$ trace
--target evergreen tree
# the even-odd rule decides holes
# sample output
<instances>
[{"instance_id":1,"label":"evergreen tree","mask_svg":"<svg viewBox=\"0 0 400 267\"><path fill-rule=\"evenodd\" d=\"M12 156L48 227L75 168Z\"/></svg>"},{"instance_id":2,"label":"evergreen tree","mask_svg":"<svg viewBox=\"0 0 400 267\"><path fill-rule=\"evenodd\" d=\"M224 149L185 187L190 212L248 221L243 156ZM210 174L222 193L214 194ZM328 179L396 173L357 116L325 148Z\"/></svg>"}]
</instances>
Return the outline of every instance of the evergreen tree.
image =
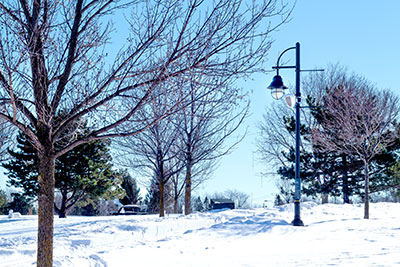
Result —
<instances>
[{"instance_id":1,"label":"evergreen tree","mask_svg":"<svg viewBox=\"0 0 400 267\"><path fill-rule=\"evenodd\" d=\"M362 163L356 156L349 154L337 152L322 152L321 146L309 138L313 149L317 154L328 155L329 159L327 162L332 175L337 178L335 182L336 187L341 187L341 192L343 196L343 203L350 203L350 196L355 195L360 195L362 187L362 180L361 175L362 167ZM334 116L334 114L328 114L323 107L322 109L323 104L317 103L315 99L309 96L307 98L307 103L311 106L315 107L310 110L310 115L315 119L316 125L314 128L318 128L323 124L323 120L330 116ZM338 129L331 129L330 134L330 139L335 140L340 140L337 135ZM337 189L334 197L338 195L339 191Z\"/></svg>"},{"instance_id":2,"label":"evergreen tree","mask_svg":"<svg viewBox=\"0 0 400 267\"><path fill-rule=\"evenodd\" d=\"M312 132L311 126L302 124L300 130L302 141L300 163L300 176L302 180L302 192L307 196L316 197L320 195L323 203L327 203L329 196L338 196L342 194L344 203L350 203L350 195L357 195L361 194L362 184L362 178L360 174L362 170L362 162L352 155L347 155L342 153L330 152L321 152L317 145L312 141ZM278 173L282 179L290 180L294 187L295 152L293 147L287 152L282 152L282 155L292 164L288 166L283 166L278 169ZM306 102L311 107L309 115L313 117L315 123L312 127L317 127L321 121L323 109L317 107L320 106L312 97L307 97ZM292 116L283 118L288 132L294 135L295 129L295 118ZM287 199L293 196L293 192L288 192L281 186L280 193ZM336 131L332 131L333 136Z\"/></svg>"},{"instance_id":3,"label":"evergreen tree","mask_svg":"<svg viewBox=\"0 0 400 267\"><path fill-rule=\"evenodd\" d=\"M38 184L37 180L38 174L38 167L39 161L36 155L36 151L31 144L25 135L20 132L17 137L16 151L9 149L8 150L11 160L1 165L7 170L8 180L7 182L8 186L19 188L23 188L24 191L23 194L30 199L32 199L36 197L38 193Z\"/></svg>"},{"instance_id":4,"label":"evergreen tree","mask_svg":"<svg viewBox=\"0 0 400 267\"><path fill-rule=\"evenodd\" d=\"M193 203L193 209L194 211L203 212L204 210L203 201L202 203L201 199L199 195L192 203Z\"/></svg>"},{"instance_id":5,"label":"evergreen tree","mask_svg":"<svg viewBox=\"0 0 400 267\"><path fill-rule=\"evenodd\" d=\"M115 199L119 198L124 194L122 190L116 186L113 186L114 190L109 190L104 194L100 197L96 196L87 195L76 203L71 209L70 213L71 215L86 216L108 216L111 212L115 212L118 208L118 207L114 202Z\"/></svg>"},{"instance_id":6,"label":"evergreen tree","mask_svg":"<svg viewBox=\"0 0 400 267\"><path fill-rule=\"evenodd\" d=\"M390 168L390 171L392 179L392 184L389 190L390 191L392 192L393 197L396 202L400 201L400 161L397 162L397 163Z\"/></svg>"},{"instance_id":7,"label":"evergreen tree","mask_svg":"<svg viewBox=\"0 0 400 267\"><path fill-rule=\"evenodd\" d=\"M124 191L125 191L125 195L120 201L123 205L132 204L137 204L141 202L140 192L140 188L138 188L137 184L136 179L132 178L129 173L125 170L121 172L122 180L121 186Z\"/></svg>"},{"instance_id":8,"label":"evergreen tree","mask_svg":"<svg viewBox=\"0 0 400 267\"><path fill-rule=\"evenodd\" d=\"M389 145L380 153L374 156L373 160L371 165L370 186L371 193L376 192L384 191L388 191L392 192L400 187L399 173L400 161L400 125L396 123L394 125L394 132L395 130L398 137L396 141Z\"/></svg>"},{"instance_id":9,"label":"evergreen tree","mask_svg":"<svg viewBox=\"0 0 400 267\"><path fill-rule=\"evenodd\" d=\"M275 195L274 206L280 206L284 204L284 203L280 195L278 194Z\"/></svg>"},{"instance_id":10,"label":"evergreen tree","mask_svg":"<svg viewBox=\"0 0 400 267\"><path fill-rule=\"evenodd\" d=\"M153 177L151 180L151 183L147 191L148 191L145 198L144 202L147 207L149 213L159 213L160 211L160 204L161 198L160 187L160 183L158 179ZM168 208L173 202L173 200L170 193L171 193L171 185L168 183L164 185L164 200L165 210L168 210Z\"/></svg>"},{"instance_id":11,"label":"evergreen tree","mask_svg":"<svg viewBox=\"0 0 400 267\"><path fill-rule=\"evenodd\" d=\"M300 168L300 176L302 180L302 193L308 196L316 197L321 194L323 204L326 202L329 195L333 195L335 196L339 194L339 185L337 171L338 166L336 160L337 157L331 153L321 153L314 151L311 142L310 134L311 132L310 128L303 124L300 126L300 132L303 144L301 147ZM282 152L282 155L292 164L285 166L283 166L278 169L278 173L282 179L290 180L294 187L295 173L295 151L293 146L288 152ZM294 134L295 130L295 120L293 116L289 117L283 117L288 132ZM285 197L285 199L289 199L293 192L287 192L281 186L280 191Z\"/></svg>"},{"instance_id":12,"label":"evergreen tree","mask_svg":"<svg viewBox=\"0 0 400 267\"><path fill-rule=\"evenodd\" d=\"M28 214L31 207L30 202L29 204L29 199L22 194L16 193L12 193L11 196L12 196L12 200L7 206L7 210L13 210L13 212L18 212L22 214L22 215L26 215Z\"/></svg>"},{"instance_id":13,"label":"evergreen tree","mask_svg":"<svg viewBox=\"0 0 400 267\"><path fill-rule=\"evenodd\" d=\"M148 191L145 198L145 204L149 213L157 213L159 212L160 194L159 186L155 180L156 179L152 179L151 184L147 191Z\"/></svg>"},{"instance_id":14,"label":"evergreen tree","mask_svg":"<svg viewBox=\"0 0 400 267\"><path fill-rule=\"evenodd\" d=\"M116 172L112 170L111 158L108 147L110 142L106 140L101 141L97 140L81 145L61 156L56 160L55 175L55 187L61 195L61 200L59 205L55 205L55 209L60 217L66 217L66 213L80 200L85 197L95 198L103 195L114 185L118 182ZM36 198L38 191L38 158L34 149L26 135L20 133L17 138L17 151L8 150L12 159L2 166L9 172L7 174L9 178L8 185L24 189L23 195L30 199Z\"/></svg>"},{"instance_id":15,"label":"evergreen tree","mask_svg":"<svg viewBox=\"0 0 400 267\"><path fill-rule=\"evenodd\" d=\"M5 214L6 210L7 202L7 195L4 190L1 190L0 188L0 214Z\"/></svg>"},{"instance_id":16,"label":"evergreen tree","mask_svg":"<svg viewBox=\"0 0 400 267\"><path fill-rule=\"evenodd\" d=\"M73 213L74 215L83 216L96 216L98 215L98 211L97 207L94 202L93 204L91 201L91 203L81 204L83 203L78 203L75 207Z\"/></svg>"}]
</instances>

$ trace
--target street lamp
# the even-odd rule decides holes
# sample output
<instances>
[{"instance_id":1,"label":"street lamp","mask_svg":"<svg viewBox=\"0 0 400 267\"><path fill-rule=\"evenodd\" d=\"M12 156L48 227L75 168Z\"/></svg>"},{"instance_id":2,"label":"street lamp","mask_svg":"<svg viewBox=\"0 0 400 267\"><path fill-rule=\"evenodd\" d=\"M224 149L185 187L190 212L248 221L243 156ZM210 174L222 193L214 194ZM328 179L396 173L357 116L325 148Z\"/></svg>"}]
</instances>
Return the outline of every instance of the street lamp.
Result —
<instances>
[{"instance_id":1,"label":"street lamp","mask_svg":"<svg viewBox=\"0 0 400 267\"><path fill-rule=\"evenodd\" d=\"M283 84L282 78L278 73L277 75L273 77L273 80L268 88L271 89L271 94L274 99L279 100L284 94L284 90L289 88Z\"/></svg>"},{"instance_id":2,"label":"street lamp","mask_svg":"<svg viewBox=\"0 0 400 267\"><path fill-rule=\"evenodd\" d=\"M295 47L291 47L282 52L278 58L277 65L272 68L277 70L277 75L273 79L272 83L268 87L271 91L272 96L276 99L280 99L283 95L283 91L289 87L284 85L281 76L279 76L279 69L286 68L294 68L296 73L296 81L295 104L296 121L295 130L295 137L296 141L295 146L295 184L294 207L294 219L291 224L294 226L304 226L304 224L300 217L300 205L301 189L300 166L300 103L301 99L300 88L300 44L301 43L297 42ZM296 49L296 62L295 66L279 66L280 59L284 53L292 49Z\"/></svg>"}]
</instances>

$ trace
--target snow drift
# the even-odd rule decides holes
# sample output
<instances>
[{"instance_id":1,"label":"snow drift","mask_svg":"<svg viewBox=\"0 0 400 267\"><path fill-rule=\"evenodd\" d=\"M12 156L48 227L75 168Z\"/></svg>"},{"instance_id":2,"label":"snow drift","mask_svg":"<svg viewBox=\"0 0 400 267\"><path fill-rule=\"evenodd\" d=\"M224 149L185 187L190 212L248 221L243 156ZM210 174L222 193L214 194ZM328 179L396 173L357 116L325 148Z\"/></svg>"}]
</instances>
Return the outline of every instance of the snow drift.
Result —
<instances>
[{"instance_id":1,"label":"snow drift","mask_svg":"<svg viewBox=\"0 0 400 267\"><path fill-rule=\"evenodd\" d=\"M309 202L302 204L302 218L306 227L292 227L289 222L293 219L293 205L265 209L229 210L193 214L189 216L175 215L160 218L155 215L92 217L79 217L71 216L65 219L55 218L54 247L54 266L119 266L280 266L323 266L328 265L387 266L400 265L400 203L371 203L371 219L363 220L363 205L319 205ZM6 215L0 217L0 266L34 266L36 260L37 216L24 216L9 219Z\"/></svg>"}]
</instances>

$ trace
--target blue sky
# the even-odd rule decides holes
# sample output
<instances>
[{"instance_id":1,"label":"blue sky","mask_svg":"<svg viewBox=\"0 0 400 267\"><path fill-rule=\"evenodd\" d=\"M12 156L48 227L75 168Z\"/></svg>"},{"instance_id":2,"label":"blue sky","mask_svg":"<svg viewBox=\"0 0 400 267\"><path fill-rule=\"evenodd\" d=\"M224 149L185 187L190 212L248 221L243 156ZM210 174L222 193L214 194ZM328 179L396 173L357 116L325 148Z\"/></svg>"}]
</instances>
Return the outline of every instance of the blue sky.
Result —
<instances>
[{"instance_id":1,"label":"blue sky","mask_svg":"<svg viewBox=\"0 0 400 267\"><path fill-rule=\"evenodd\" d=\"M373 1L369 0L298 0L290 22L271 35L274 42L267 57L268 61L265 68L271 68L276 62L277 58L282 51L300 41L301 46L301 65L302 69L323 68L330 63L338 63L359 74L364 76L375 84L379 88L388 88L400 95L400 21L398 13L400 9L400 1L394 0ZM207 182L199 192L201 194L217 192L221 192L227 189L236 189L250 194L253 204L261 204L264 199L273 200L276 189L273 174L262 178L259 173L269 169L266 164L258 160L255 140L257 133L256 123L261 120L265 109L273 101L269 92L266 88L271 81L274 73L267 75L259 74L253 76L253 80L246 83L245 89L253 92L251 99L251 115L246 124L249 132L245 139L231 155L225 157L222 161L213 178ZM286 84L294 84L295 74L293 70L282 70L280 73ZM294 51L285 53L284 60L294 64L295 56Z\"/></svg>"},{"instance_id":2,"label":"blue sky","mask_svg":"<svg viewBox=\"0 0 400 267\"><path fill-rule=\"evenodd\" d=\"M388 88L400 95L399 65L400 61L400 21L398 14L400 7L400 0L385 0L379 1L363 0L298 0L290 22L284 25L271 35L274 42L267 57L268 61L264 67L269 69L274 65L279 54L288 47L294 46L296 42L301 42L301 67L307 69L324 67L330 63L339 63L353 71L364 76L376 84L378 88ZM266 88L275 73L253 75L251 80L241 83L246 91L252 91L251 100L251 115L245 123L242 130L248 126L248 134L241 144L229 155L223 158L218 168L211 179L206 182L195 194L205 195L224 191L228 189L236 189L250 195L253 203L261 204L264 199L272 200L276 191L273 175L261 177L259 173L268 169L265 163L259 161L256 152L255 139L257 135L256 123L261 120L264 111L273 101L269 92ZM281 74L286 84L294 84L294 70L282 70ZM294 63L294 51L286 53L284 59L290 63ZM0 187L4 187L4 178L0 178Z\"/></svg>"}]
</instances>

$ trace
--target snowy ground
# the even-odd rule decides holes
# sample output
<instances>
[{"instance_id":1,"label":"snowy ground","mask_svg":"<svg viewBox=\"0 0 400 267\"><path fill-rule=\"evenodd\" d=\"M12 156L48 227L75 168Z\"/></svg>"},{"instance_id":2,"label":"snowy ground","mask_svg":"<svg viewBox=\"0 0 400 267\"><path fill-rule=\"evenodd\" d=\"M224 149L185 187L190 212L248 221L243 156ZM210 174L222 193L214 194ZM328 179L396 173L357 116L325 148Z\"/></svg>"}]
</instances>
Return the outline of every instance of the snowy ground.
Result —
<instances>
[{"instance_id":1,"label":"snowy ground","mask_svg":"<svg viewBox=\"0 0 400 267\"><path fill-rule=\"evenodd\" d=\"M248 210L230 210L193 214L189 216L173 215L163 218L152 215L140 216L86 217L72 217L55 220L54 255L54 266L119 266L219 266L325 266L329 265L346 266L400 266L400 204L386 203L371 204L370 220L363 220L363 205L318 205L311 203L302 203L302 218L307 227L295 227L288 225L293 217L292 205L276 208ZM37 220L36 216L22 216L21 218L9 219L5 216L0 216L0 266L35 266Z\"/></svg>"}]
</instances>

